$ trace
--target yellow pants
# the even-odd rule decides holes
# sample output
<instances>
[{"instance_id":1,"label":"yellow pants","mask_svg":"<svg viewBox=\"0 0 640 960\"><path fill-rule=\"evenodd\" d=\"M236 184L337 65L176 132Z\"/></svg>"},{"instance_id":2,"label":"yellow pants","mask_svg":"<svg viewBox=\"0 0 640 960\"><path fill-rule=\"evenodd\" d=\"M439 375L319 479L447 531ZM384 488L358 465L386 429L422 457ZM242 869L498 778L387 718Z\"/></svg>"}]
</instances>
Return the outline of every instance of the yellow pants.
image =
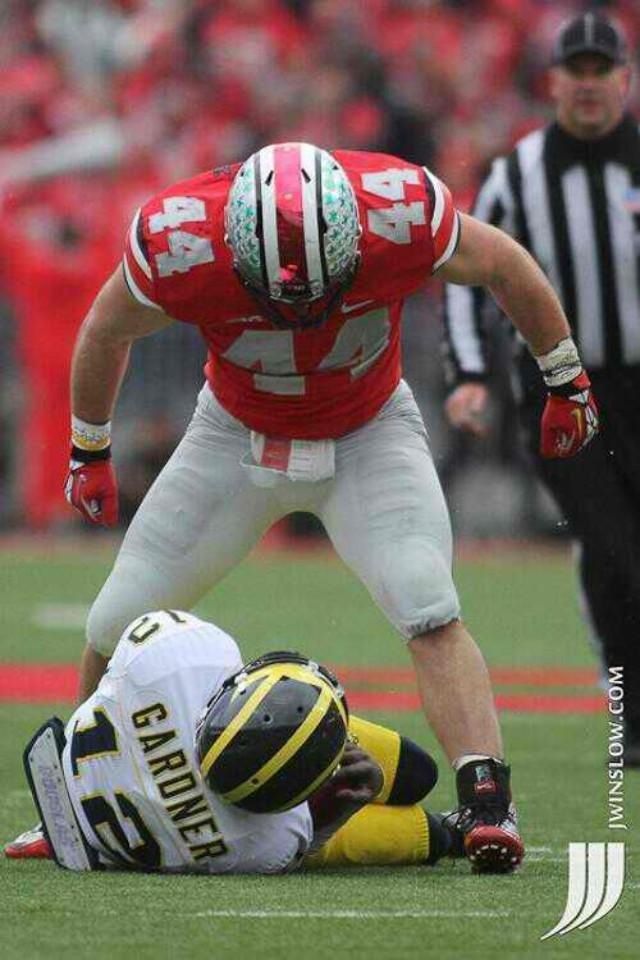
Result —
<instances>
[{"instance_id":1,"label":"yellow pants","mask_svg":"<svg viewBox=\"0 0 640 960\"><path fill-rule=\"evenodd\" d=\"M419 805L404 807L386 806L369 804L349 819L319 851L306 859L305 866L386 865L414 864L423 862L428 858L430 850L429 825L426 811Z\"/></svg>"}]
</instances>

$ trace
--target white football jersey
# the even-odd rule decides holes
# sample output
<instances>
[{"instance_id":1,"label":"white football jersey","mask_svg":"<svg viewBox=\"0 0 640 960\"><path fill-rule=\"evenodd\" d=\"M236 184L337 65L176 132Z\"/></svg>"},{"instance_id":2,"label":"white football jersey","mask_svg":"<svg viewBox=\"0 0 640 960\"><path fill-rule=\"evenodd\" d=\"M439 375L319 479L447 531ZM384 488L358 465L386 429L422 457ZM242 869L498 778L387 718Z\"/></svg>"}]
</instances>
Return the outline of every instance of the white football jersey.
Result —
<instances>
[{"instance_id":1,"label":"white football jersey","mask_svg":"<svg viewBox=\"0 0 640 960\"><path fill-rule=\"evenodd\" d=\"M84 834L104 862L128 868L180 872L229 873L275 873L299 864L311 842L313 830L310 812L306 803L283 813L257 814L227 805L209 790L200 775L195 757L195 729L198 718L223 681L243 665L235 640L218 628L183 612L158 611L136 619L124 632L97 691L77 709L67 725L63 765L74 808Z\"/></svg>"}]
</instances>

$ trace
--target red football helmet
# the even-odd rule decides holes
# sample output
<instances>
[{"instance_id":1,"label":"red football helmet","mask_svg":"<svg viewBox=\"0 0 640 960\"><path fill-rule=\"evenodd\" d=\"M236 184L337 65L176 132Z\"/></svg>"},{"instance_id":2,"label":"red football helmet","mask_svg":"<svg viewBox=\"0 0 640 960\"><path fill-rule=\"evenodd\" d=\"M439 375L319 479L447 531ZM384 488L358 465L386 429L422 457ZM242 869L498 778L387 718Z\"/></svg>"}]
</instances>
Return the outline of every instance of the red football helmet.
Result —
<instances>
[{"instance_id":1,"label":"red football helmet","mask_svg":"<svg viewBox=\"0 0 640 960\"><path fill-rule=\"evenodd\" d=\"M279 326L298 327L314 326L324 321L352 280L358 265L361 230L355 194L344 169L328 152L306 143L285 143L264 147L246 160L233 180L225 212L226 240L233 253L234 267L242 282L258 301L267 315Z\"/></svg>"}]
</instances>

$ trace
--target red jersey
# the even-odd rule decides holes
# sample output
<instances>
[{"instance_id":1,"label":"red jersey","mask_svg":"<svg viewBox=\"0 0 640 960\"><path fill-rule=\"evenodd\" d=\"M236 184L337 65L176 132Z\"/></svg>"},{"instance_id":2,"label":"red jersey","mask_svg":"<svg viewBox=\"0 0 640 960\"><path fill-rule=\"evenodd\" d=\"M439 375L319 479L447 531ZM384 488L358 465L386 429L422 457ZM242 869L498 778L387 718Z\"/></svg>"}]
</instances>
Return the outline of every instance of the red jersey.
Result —
<instances>
[{"instance_id":1,"label":"red jersey","mask_svg":"<svg viewBox=\"0 0 640 960\"><path fill-rule=\"evenodd\" d=\"M403 300L425 284L433 272L454 254L459 234L458 218L448 188L427 169L389 155L350 151L334 151L355 190L362 227L361 258L354 282L324 324L304 330L281 329L260 314L260 307L233 272L231 252L225 243L224 209L237 166L206 173L170 186L145 204L136 215L129 231L124 261L125 278L133 295L143 304L158 308L174 319L198 325L209 349L206 377L221 406L251 429L273 436L297 439L335 438L352 431L373 418L393 392L401 376L400 327Z\"/></svg>"}]
</instances>

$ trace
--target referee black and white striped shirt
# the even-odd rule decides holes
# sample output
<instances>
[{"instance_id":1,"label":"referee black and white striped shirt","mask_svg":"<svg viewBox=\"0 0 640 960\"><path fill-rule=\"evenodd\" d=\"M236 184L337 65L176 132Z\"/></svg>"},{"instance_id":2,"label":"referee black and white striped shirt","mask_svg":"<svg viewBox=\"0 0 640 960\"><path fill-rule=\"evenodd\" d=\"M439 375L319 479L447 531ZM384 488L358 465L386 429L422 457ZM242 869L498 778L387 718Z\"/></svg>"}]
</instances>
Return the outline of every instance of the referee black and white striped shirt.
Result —
<instances>
[{"instance_id":1,"label":"referee black and white striped shirt","mask_svg":"<svg viewBox=\"0 0 640 960\"><path fill-rule=\"evenodd\" d=\"M588 370L609 369L640 364L640 130L632 117L626 114L618 126L604 138L585 142L570 135L556 123L525 136L508 156L497 159L481 188L472 213L479 219L504 229L527 248L540 265L560 297L584 363ZM447 285L445 297L446 342L452 383L484 379L487 373L482 322L487 299L483 289Z\"/></svg>"}]
</instances>

